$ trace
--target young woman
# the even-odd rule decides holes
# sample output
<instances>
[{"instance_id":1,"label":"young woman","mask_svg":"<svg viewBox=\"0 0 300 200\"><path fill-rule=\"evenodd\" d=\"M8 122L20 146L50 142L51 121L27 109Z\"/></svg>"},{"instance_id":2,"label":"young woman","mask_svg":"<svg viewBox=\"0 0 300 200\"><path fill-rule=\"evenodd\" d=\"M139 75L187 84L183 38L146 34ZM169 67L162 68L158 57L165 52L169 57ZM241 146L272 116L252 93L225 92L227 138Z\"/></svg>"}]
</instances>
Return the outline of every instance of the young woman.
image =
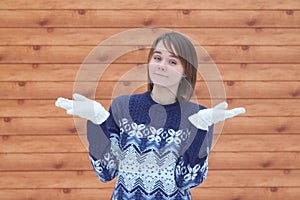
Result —
<instances>
[{"instance_id":1,"label":"young woman","mask_svg":"<svg viewBox=\"0 0 300 200\"><path fill-rule=\"evenodd\" d=\"M88 119L87 124L87 135L89 143L89 153L91 162L94 169L101 181L106 182L118 177L111 200L191 200L190 189L199 185L206 179L208 168L208 159L213 137L213 124L245 112L245 108L237 108L230 110L224 110L228 107L226 101L212 108L208 109L201 105L190 102L195 87L198 63L195 49L191 42L184 36L176 32L170 32L161 35L154 41L148 57L148 74L149 78L148 89L146 93L121 96L113 100L109 110L105 110L101 104L78 94L73 95L73 100L58 98L56 105L67 110L67 113Z\"/></svg>"}]
</instances>

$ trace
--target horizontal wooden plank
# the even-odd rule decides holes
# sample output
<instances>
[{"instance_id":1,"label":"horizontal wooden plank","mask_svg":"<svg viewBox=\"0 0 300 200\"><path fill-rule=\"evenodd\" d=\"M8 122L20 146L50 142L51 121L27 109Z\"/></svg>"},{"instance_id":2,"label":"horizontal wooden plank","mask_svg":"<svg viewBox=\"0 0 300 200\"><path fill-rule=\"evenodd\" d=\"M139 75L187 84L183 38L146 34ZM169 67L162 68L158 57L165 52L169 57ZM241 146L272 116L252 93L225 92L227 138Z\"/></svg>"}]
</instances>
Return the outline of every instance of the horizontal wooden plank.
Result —
<instances>
[{"instance_id":1,"label":"horizontal wooden plank","mask_svg":"<svg viewBox=\"0 0 300 200\"><path fill-rule=\"evenodd\" d=\"M87 2L83 1L65 0L66 1L52 0L50 2L47 0L36 0L34 4L30 4L25 0L3 0L1 7L1 9L118 9L156 9L154 10L162 9L166 10L167 9L300 9L298 2L293 0L287 0L283 1L277 0L270 1L266 0L247 0L243 1L243 4L237 4L235 0L220 0L212 2L208 0L197 1L197 3L189 1L185 1L171 0L167 2L158 0L144 0L138 3L134 0L127 0L126 2L121 0L111 0L108 5L106 0L91 0Z\"/></svg>"},{"instance_id":2,"label":"horizontal wooden plank","mask_svg":"<svg viewBox=\"0 0 300 200\"><path fill-rule=\"evenodd\" d=\"M72 82L77 81L99 81L118 81L125 78L125 76L135 81L146 81L146 69L142 64L142 66L134 64L112 64L108 65L104 64L46 64L39 64L35 63L33 64L0 64L0 81L68 81ZM198 74L198 81L204 78L207 80L217 80L221 78L214 75L209 73L209 69L212 67L216 67L219 72L221 77L225 81L240 81L238 80L247 81L300 81L300 64L276 64L272 63L266 64L248 64L244 63L236 64L227 64L222 63L215 65L206 65L201 68L201 74ZM77 77L77 73L81 73L80 69L86 69L87 76L82 76L82 78ZM99 68L104 70L104 73L98 76L93 75ZM140 71L139 76L137 76L134 72Z\"/></svg>"},{"instance_id":3,"label":"horizontal wooden plank","mask_svg":"<svg viewBox=\"0 0 300 200\"><path fill-rule=\"evenodd\" d=\"M88 152L88 145L84 146L85 142L77 135L71 135L69 136L1 136L2 141L0 145L1 147L1 153L24 153L45 152ZM84 139L86 138L84 135Z\"/></svg>"},{"instance_id":4,"label":"horizontal wooden plank","mask_svg":"<svg viewBox=\"0 0 300 200\"><path fill-rule=\"evenodd\" d=\"M0 154L0 159L2 162L0 163L1 171L39 171L60 170L64 171L71 170L69 171L80 170L88 170L93 171L92 166L90 163L88 152L82 153L19 153L15 154L13 153L8 153Z\"/></svg>"},{"instance_id":5,"label":"horizontal wooden plank","mask_svg":"<svg viewBox=\"0 0 300 200\"><path fill-rule=\"evenodd\" d=\"M71 82L1 82L0 86L1 94L0 99L54 99L60 96L71 93L74 88L86 88L87 91L91 91L94 87L96 90L96 98L101 98L110 99L125 94L130 94L136 91L142 92L147 90L147 81L139 82L131 81L129 76L129 80L122 80L119 82L79 82L75 84ZM292 82L252 82L226 81L222 83L218 82L206 82L202 81L196 83L195 89L195 93L198 98L220 98L224 97L224 93L216 94L210 93L210 91L217 91L214 93L218 93L220 85L224 87L227 98L235 99L234 98L270 99L296 99L300 98L300 82L290 81ZM144 74L134 73L133 76L144 76Z\"/></svg>"},{"instance_id":6,"label":"horizontal wooden plank","mask_svg":"<svg viewBox=\"0 0 300 200\"><path fill-rule=\"evenodd\" d=\"M209 169L218 169L220 170L229 169L235 170L240 169L300 169L300 156L299 152L225 152L219 151L221 152L216 152L212 151L209 157Z\"/></svg>"},{"instance_id":7,"label":"horizontal wooden plank","mask_svg":"<svg viewBox=\"0 0 300 200\"><path fill-rule=\"evenodd\" d=\"M264 117L262 116L281 117L285 116L288 117L299 116L299 112L300 106L298 99L237 99L226 99L229 105L228 109L242 106L246 108L247 112L241 117L247 116ZM66 115L65 111L55 106L55 99L51 100L27 100L20 99L16 100L0 100L0 106L1 110L0 117L63 117L72 118L72 116ZM199 99L198 103L207 107L211 107L211 101L206 99ZM112 100L105 100L95 99L99 101L107 110ZM70 93L63 96L66 98L71 98L71 90ZM236 120L234 119L228 119L231 120ZM213 100L216 102L218 100Z\"/></svg>"},{"instance_id":8,"label":"horizontal wooden plank","mask_svg":"<svg viewBox=\"0 0 300 200\"><path fill-rule=\"evenodd\" d=\"M238 117L233 120L227 120L224 124L223 130L222 134L261 134L259 133L266 134L296 134L300 133L300 127L297 122L297 117L292 117L288 116L290 117Z\"/></svg>"},{"instance_id":9,"label":"horizontal wooden plank","mask_svg":"<svg viewBox=\"0 0 300 200\"><path fill-rule=\"evenodd\" d=\"M274 200L293 199L297 200L300 196L299 188L297 187L292 188L290 187L286 187L282 188L278 187L270 187L248 188L219 188L221 187L215 188L202 188L201 185L195 189L191 189L192 198L198 200L221 200L219 199L226 200L236 200L240 199L247 200L254 200L252 199L261 200Z\"/></svg>"},{"instance_id":10,"label":"horizontal wooden plank","mask_svg":"<svg viewBox=\"0 0 300 200\"><path fill-rule=\"evenodd\" d=\"M94 171L86 171L80 170L78 171L58 171L28 172L30 171L24 172L0 172L0 177L1 181L0 186L1 189L17 188L21 189L30 188L40 189L38 188L62 188L60 189L67 188L99 188L103 189L108 188L112 189L115 183L115 180L107 183L103 183L99 180ZM6 185L10 183L10 186ZM11 175L9 179L9 174Z\"/></svg>"},{"instance_id":11,"label":"horizontal wooden plank","mask_svg":"<svg viewBox=\"0 0 300 200\"><path fill-rule=\"evenodd\" d=\"M132 40L121 37L114 38L114 35L125 31L128 29L113 28L115 29L107 28L27 28L0 28L0 45L98 45L104 40L111 40L111 43L115 44L138 45L149 45L150 42L148 37L141 37L139 32L129 34L131 38L142 38L138 40ZM171 31L177 31L191 38L201 45L245 45L243 44L252 45L300 45L300 29L288 28L227 28L195 28L191 29L181 28L176 28ZM150 31L143 31L149 35L154 33Z\"/></svg>"},{"instance_id":12,"label":"horizontal wooden plank","mask_svg":"<svg viewBox=\"0 0 300 200\"><path fill-rule=\"evenodd\" d=\"M220 187L249 187L253 186L258 187L277 187L283 185L287 187L291 186L298 187L299 185L300 170L234 170L234 172L231 170L211 170L208 173L207 180L200 187L209 187L213 186Z\"/></svg>"},{"instance_id":13,"label":"horizontal wooden plank","mask_svg":"<svg viewBox=\"0 0 300 200\"><path fill-rule=\"evenodd\" d=\"M74 85L74 83L66 82L5 82L1 84L0 88L5 99L52 99L70 93L74 87L79 88L87 88L88 92L96 83L88 82L84 82L76 83L79 85ZM299 98L300 86L299 82L240 82L230 81L224 83L225 90L227 98L251 98L255 99L262 98L266 99L269 98ZM102 82L98 84L98 88L96 92L96 98L103 98L110 99L125 94L129 94L136 91L142 92L147 90L147 82L135 82L123 81L121 82ZM215 82L198 82L195 87L195 91L198 98L222 98L224 95L213 94L209 93L208 87L212 90L217 90L221 83ZM256 89L260 87L260 91Z\"/></svg>"},{"instance_id":14,"label":"horizontal wooden plank","mask_svg":"<svg viewBox=\"0 0 300 200\"><path fill-rule=\"evenodd\" d=\"M93 50L94 46L43 46L35 45L33 46L0 46L0 63L65 63L69 64L80 63L91 63L95 64L108 63L138 63L143 64L147 62L147 57L149 50L141 46L101 46ZM299 63L300 46L254 46L244 45L242 46L196 46L198 53L198 59L200 63L211 64L212 62L219 63Z\"/></svg>"},{"instance_id":15,"label":"horizontal wooden plank","mask_svg":"<svg viewBox=\"0 0 300 200\"><path fill-rule=\"evenodd\" d=\"M110 198L112 194L113 190L112 188L90 189L77 189L71 188L51 189L24 189L18 188L20 189L0 189L0 200L23 200L25 196L27 198L25 199L38 200L47 200L51 199L62 200L76 200L80 199L89 200L101 199L105 200L110 199Z\"/></svg>"},{"instance_id":16,"label":"horizontal wooden plank","mask_svg":"<svg viewBox=\"0 0 300 200\"><path fill-rule=\"evenodd\" d=\"M261 10L209 10L166 10L162 11L152 10L87 10L82 9L78 10L2 10L0 13L1 22L0 27L79 27L103 27L118 28L163 27L167 28L182 27L198 28L209 27L287 27L291 28L300 26L298 12L297 10L275 10L271 11Z\"/></svg>"},{"instance_id":17,"label":"horizontal wooden plank","mask_svg":"<svg viewBox=\"0 0 300 200\"><path fill-rule=\"evenodd\" d=\"M88 157L88 152L82 153L6 153L0 154L0 171L41 171L60 170L64 171L71 170L93 170ZM216 152L212 151L209 157L209 168L213 170L233 170L250 169L254 170L263 169L300 169L300 156L299 152Z\"/></svg>"},{"instance_id":18,"label":"horizontal wooden plank","mask_svg":"<svg viewBox=\"0 0 300 200\"><path fill-rule=\"evenodd\" d=\"M192 197L193 199L210 200L214 199L231 200L235 199L252 200L254 199L259 200L279 200L288 199L295 200L300 198L299 187L266 187L260 188L252 187L245 187L239 188L231 187L217 187L219 188L207 187L203 188L200 186L191 190ZM59 200L75 200L80 199L89 200L100 199L100 197L105 200L110 198L113 191L113 188L102 189L104 188L96 189L76 189L72 188L54 189L4 189L0 190L0 200L19 200L24 199L24 195L28 199L37 200L35 199L42 200L56 199Z\"/></svg>"},{"instance_id":19,"label":"horizontal wooden plank","mask_svg":"<svg viewBox=\"0 0 300 200\"><path fill-rule=\"evenodd\" d=\"M221 135L214 148L214 151L218 151L222 152L233 151L237 152L238 151L299 151L298 147L294 147L299 143L300 137L300 135L249 135L245 136L241 135Z\"/></svg>"},{"instance_id":20,"label":"horizontal wooden plank","mask_svg":"<svg viewBox=\"0 0 300 200\"><path fill-rule=\"evenodd\" d=\"M76 133L76 129L73 118L68 118L62 117L64 118L57 117L53 118L47 117L37 117L31 118L17 117L19 118L3 117L5 118L0 118L0 126L1 134L10 135L28 135L26 134L35 135L35 134L42 135L61 134L63 135L72 134Z\"/></svg>"},{"instance_id":21,"label":"horizontal wooden plank","mask_svg":"<svg viewBox=\"0 0 300 200\"><path fill-rule=\"evenodd\" d=\"M114 187L115 181L106 183L101 183L94 172L90 171L51 171L47 172L43 172L0 172L0 176L1 180L0 185L0 189L11 189L22 188L26 189L33 188L37 189L44 188L101 188L101 189ZM300 170L234 170L234 174L232 170L209 170L207 178L201 185L200 188L217 187L299 187Z\"/></svg>"},{"instance_id":22,"label":"horizontal wooden plank","mask_svg":"<svg viewBox=\"0 0 300 200\"><path fill-rule=\"evenodd\" d=\"M88 151L83 153L18 153L16 154L12 153L8 153L0 154L0 161L1 159L0 167L1 171L39 171L60 170L64 171L71 170L71 171L78 170L93 170L89 158Z\"/></svg>"},{"instance_id":23,"label":"horizontal wooden plank","mask_svg":"<svg viewBox=\"0 0 300 200\"><path fill-rule=\"evenodd\" d=\"M77 130L73 119L68 117L29 117L31 118L23 117L19 117L15 118L11 117L0 117L0 128L1 132L0 135L49 135L53 134L55 135L59 134L64 135L74 134ZM300 127L297 123L300 121L300 117L255 117L244 117L237 117L232 120L226 120L226 121L222 130L222 134L243 134L247 135L256 134L300 134Z\"/></svg>"},{"instance_id":24,"label":"horizontal wooden plank","mask_svg":"<svg viewBox=\"0 0 300 200\"><path fill-rule=\"evenodd\" d=\"M64 152L87 152L88 143L85 135L68 135L60 136L62 135L48 136L7 136L3 135L5 136L1 136L2 141L0 144L0 153L22 153L45 152L57 153ZM283 151L300 151L299 141L300 135L265 135L261 134L259 135L221 135L216 142L216 144L214 140L213 151L216 152L238 152L236 151L245 152L255 152L268 151L272 152Z\"/></svg>"}]
</instances>

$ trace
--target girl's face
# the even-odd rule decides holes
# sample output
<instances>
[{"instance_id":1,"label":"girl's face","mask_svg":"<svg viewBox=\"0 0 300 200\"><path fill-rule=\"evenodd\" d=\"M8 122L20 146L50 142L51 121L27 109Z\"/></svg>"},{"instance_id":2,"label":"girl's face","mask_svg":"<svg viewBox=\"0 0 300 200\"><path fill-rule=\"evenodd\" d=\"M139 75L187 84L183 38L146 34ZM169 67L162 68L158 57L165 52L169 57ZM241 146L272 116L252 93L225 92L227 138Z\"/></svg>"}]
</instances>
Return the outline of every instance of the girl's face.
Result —
<instances>
[{"instance_id":1,"label":"girl's face","mask_svg":"<svg viewBox=\"0 0 300 200\"><path fill-rule=\"evenodd\" d=\"M154 85L166 87L171 88L177 88L181 80L181 79L184 75L184 69L179 59L174 54L169 52L165 47L162 41L160 41L157 45L153 53L153 55L149 63L149 74L150 78Z\"/></svg>"}]
</instances>

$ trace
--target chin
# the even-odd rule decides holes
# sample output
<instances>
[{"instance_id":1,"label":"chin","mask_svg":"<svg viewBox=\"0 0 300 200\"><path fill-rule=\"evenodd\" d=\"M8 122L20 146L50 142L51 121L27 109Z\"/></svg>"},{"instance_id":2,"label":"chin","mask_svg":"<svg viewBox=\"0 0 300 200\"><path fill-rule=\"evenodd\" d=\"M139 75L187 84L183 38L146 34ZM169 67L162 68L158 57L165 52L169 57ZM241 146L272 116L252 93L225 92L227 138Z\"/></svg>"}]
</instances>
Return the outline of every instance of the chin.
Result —
<instances>
[{"instance_id":1,"label":"chin","mask_svg":"<svg viewBox=\"0 0 300 200\"><path fill-rule=\"evenodd\" d=\"M154 86L157 87L162 88L166 88L171 90L179 86L176 84L169 84L158 82L153 82Z\"/></svg>"}]
</instances>

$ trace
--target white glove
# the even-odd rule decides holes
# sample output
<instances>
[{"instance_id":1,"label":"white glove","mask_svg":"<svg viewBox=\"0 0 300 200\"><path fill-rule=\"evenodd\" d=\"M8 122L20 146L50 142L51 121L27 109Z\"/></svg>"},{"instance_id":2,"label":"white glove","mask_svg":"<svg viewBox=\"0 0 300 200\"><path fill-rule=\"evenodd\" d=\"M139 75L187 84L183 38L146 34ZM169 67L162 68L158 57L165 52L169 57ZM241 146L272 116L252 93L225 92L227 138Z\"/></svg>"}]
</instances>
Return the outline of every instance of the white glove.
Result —
<instances>
[{"instance_id":1,"label":"white glove","mask_svg":"<svg viewBox=\"0 0 300 200\"><path fill-rule=\"evenodd\" d=\"M191 123L196 127L203 130L208 130L208 127L221 121L223 121L227 119L246 112L245 108L242 107L236 108L229 110L225 110L228 106L227 102L223 102L219 104L212 108L207 109L203 109L198 112L197 113L192 115L188 118Z\"/></svg>"},{"instance_id":2,"label":"white glove","mask_svg":"<svg viewBox=\"0 0 300 200\"><path fill-rule=\"evenodd\" d=\"M55 105L58 107L65 109L67 114L79 116L79 117L87 119L91 121L95 124L101 124L110 116L109 112L105 110L101 104L93 100L86 98L86 97L76 93L72 95L74 100L70 100L65 98L60 97L56 100Z\"/></svg>"}]
</instances>

